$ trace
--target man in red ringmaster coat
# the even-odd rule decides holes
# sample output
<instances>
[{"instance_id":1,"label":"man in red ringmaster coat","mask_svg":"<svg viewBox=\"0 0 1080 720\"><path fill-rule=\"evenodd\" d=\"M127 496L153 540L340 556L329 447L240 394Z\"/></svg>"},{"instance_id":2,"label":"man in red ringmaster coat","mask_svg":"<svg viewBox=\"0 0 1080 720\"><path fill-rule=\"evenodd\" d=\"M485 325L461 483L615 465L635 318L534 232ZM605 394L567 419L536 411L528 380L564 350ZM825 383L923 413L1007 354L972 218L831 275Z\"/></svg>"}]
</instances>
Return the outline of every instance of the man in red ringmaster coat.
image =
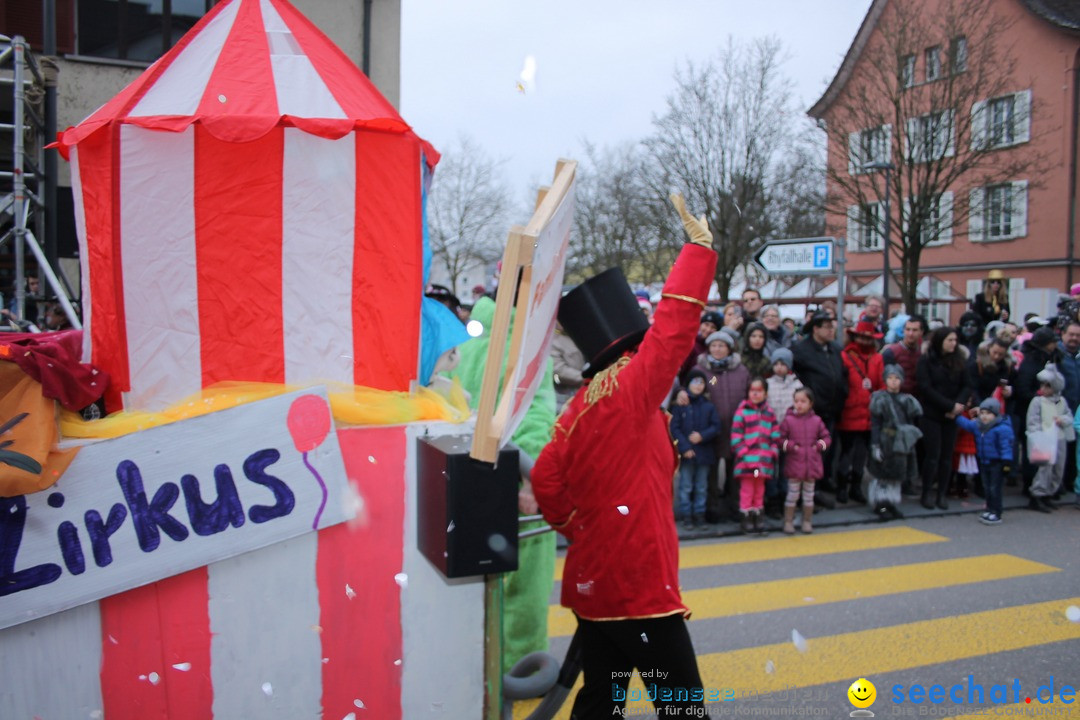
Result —
<instances>
[{"instance_id":1,"label":"man in red ringmaster coat","mask_svg":"<svg viewBox=\"0 0 1080 720\"><path fill-rule=\"evenodd\" d=\"M602 329L577 327L571 336L591 359L585 373L594 376L569 400L532 472L533 491L546 520L571 541L563 575L561 603L576 613L583 653L584 686L575 700L572 718L611 717L614 708L624 708L626 687L633 669L638 668L660 714L662 707L703 707L703 689L693 648L685 622L690 610L682 603L678 577L678 539L673 516L673 478L679 462L668 428L670 418L660 407L693 343L717 261L706 222L688 215L681 196L673 196L691 240L681 251L666 282L651 325L638 347L612 352L618 340L591 354L587 350ZM559 320L568 331L574 327L567 296L560 307Z\"/></svg>"}]
</instances>

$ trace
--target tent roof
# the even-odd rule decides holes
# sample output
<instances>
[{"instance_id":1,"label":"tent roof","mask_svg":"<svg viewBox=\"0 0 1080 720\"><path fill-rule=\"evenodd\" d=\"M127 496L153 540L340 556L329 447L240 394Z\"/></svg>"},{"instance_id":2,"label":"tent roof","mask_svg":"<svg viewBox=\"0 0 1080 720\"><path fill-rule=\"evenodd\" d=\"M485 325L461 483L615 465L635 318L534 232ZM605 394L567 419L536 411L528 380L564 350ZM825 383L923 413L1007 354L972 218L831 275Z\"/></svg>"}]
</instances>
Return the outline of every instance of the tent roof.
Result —
<instances>
[{"instance_id":1,"label":"tent roof","mask_svg":"<svg viewBox=\"0 0 1080 720\"><path fill-rule=\"evenodd\" d=\"M76 127L67 129L60 137L61 149L75 144L103 126L115 122L178 133L197 122L218 139L231 142L246 142L259 138L278 125L291 126L333 140L361 127L400 133L410 132L409 126L356 65L342 51L286 0L227 0L213 7L176 45L122 91ZM432 164L437 157L428 147Z\"/></svg>"}]
</instances>

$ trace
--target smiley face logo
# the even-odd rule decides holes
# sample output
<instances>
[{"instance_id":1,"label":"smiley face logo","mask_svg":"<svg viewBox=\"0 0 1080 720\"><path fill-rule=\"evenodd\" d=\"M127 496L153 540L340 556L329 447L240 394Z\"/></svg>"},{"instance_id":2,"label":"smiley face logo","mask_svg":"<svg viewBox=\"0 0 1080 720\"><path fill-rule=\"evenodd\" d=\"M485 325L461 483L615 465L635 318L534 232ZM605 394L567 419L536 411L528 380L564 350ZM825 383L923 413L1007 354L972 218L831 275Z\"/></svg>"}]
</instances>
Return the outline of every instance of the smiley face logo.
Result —
<instances>
[{"instance_id":1,"label":"smiley face logo","mask_svg":"<svg viewBox=\"0 0 1080 720\"><path fill-rule=\"evenodd\" d=\"M862 709L870 707L874 702L876 698L876 688L871 682L864 678L861 678L852 683L847 692L849 700L854 707Z\"/></svg>"}]
</instances>

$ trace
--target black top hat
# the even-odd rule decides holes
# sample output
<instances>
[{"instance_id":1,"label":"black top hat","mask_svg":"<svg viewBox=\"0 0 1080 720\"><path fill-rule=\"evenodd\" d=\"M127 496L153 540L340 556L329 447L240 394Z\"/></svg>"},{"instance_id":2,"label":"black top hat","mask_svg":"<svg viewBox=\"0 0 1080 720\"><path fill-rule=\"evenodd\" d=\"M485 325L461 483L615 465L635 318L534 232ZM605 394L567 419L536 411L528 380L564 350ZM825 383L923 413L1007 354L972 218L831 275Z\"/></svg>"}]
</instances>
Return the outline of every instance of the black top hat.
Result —
<instances>
[{"instance_id":1,"label":"black top hat","mask_svg":"<svg viewBox=\"0 0 1080 720\"><path fill-rule=\"evenodd\" d=\"M624 352L639 344L650 326L626 280L622 270L616 267L607 270L582 283L560 300L558 319L567 335L572 339L588 360L582 371L583 377L591 377L612 363Z\"/></svg>"}]
</instances>

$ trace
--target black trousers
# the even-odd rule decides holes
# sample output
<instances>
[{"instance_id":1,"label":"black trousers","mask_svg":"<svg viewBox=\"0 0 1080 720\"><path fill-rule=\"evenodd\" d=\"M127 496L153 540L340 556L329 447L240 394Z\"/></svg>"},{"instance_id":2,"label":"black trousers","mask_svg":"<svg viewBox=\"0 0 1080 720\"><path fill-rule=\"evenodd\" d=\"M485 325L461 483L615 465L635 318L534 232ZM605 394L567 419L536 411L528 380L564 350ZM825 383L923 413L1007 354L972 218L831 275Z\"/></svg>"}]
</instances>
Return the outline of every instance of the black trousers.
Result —
<instances>
[{"instance_id":1,"label":"black trousers","mask_svg":"<svg viewBox=\"0 0 1080 720\"><path fill-rule=\"evenodd\" d=\"M638 672L659 716L663 717L667 708L704 708L702 683L693 646L683 617L677 614L659 618L603 621L578 620L578 630L583 652L584 685L577 695L571 715L572 720L606 719L625 707L628 685L634 670Z\"/></svg>"},{"instance_id":2,"label":"black trousers","mask_svg":"<svg viewBox=\"0 0 1080 720\"><path fill-rule=\"evenodd\" d=\"M952 468L952 457L956 440L957 426L954 420L946 419L939 421L923 416L922 421L923 440L925 451L922 469L923 494L928 495L935 486L943 497L948 485Z\"/></svg>"}]
</instances>

